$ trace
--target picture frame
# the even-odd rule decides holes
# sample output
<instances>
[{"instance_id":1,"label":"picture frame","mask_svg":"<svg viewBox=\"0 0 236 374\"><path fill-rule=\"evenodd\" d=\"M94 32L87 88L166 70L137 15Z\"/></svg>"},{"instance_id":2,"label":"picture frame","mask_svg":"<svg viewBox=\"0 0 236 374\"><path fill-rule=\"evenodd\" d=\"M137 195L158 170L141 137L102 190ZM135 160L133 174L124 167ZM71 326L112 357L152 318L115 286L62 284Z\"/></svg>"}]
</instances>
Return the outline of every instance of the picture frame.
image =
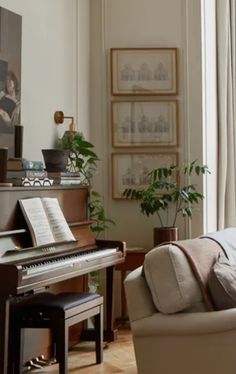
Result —
<instances>
[{"instance_id":1,"label":"picture frame","mask_svg":"<svg viewBox=\"0 0 236 374\"><path fill-rule=\"evenodd\" d=\"M170 100L162 101L158 100L152 101L131 101L111 101L112 143L113 147L174 147L178 145L178 104L176 100Z\"/></svg>"},{"instance_id":2,"label":"picture frame","mask_svg":"<svg viewBox=\"0 0 236 374\"><path fill-rule=\"evenodd\" d=\"M175 95L178 93L177 70L177 48L111 48L111 95Z\"/></svg>"},{"instance_id":3,"label":"picture frame","mask_svg":"<svg viewBox=\"0 0 236 374\"><path fill-rule=\"evenodd\" d=\"M125 199L122 195L123 191L127 188L139 188L141 189L147 186L147 177L151 170L156 169L160 167L168 167L172 165L178 165L178 153L176 152L163 153L159 152L153 153L140 152L136 153L112 153L112 199Z\"/></svg>"}]
</instances>

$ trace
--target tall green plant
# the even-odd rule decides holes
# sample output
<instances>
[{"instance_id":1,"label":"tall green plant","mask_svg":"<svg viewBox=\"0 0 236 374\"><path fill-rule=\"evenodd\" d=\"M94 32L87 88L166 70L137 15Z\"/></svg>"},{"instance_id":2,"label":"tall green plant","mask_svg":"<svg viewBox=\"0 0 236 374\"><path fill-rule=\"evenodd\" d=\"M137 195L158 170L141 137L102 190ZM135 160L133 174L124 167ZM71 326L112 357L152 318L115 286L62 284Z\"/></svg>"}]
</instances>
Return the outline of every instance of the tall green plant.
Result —
<instances>
[{"instance_id":1,"label":"tall green plant","mask_svg":"<svg viewBox=\"0 0 236 374\"><path fill-rule=\"evenodd\" d=\"M91 185L91 181L97 169L97 163L99 159L94 149L94 145L86 140L82 132L67 131L59 141L59 145L61 148L70 150L69 163L69 167L70 171L79 171L82 177L82 184L87 185ZM90 197L90 201L88 205L89 213L89 217L93 222L91 225L91 229L97 236L108 228L110 224L115 225L114 221L106 217L105 211L101 195L97 192L91 189Z\"/></svg>"},{"instance_id":2,"label":"tall green plant","mask_svg":"<svg viewBox=\"0 0 236 374\"><path fill-rule=\"evenodd\" d=\"M177 218L179 214L186 218L187 217L192 218L193 210L194 208L204 197L202 193L198 191L196 185L190 183L184 184L186 178L190 179L193 174L199 176L210 172L207 166L197 164L197 160L186 163L180 166L174 165L167 168L158 168L151 171L148 176L149 183L145 188L139 189L128 188L123 192L123 196L129 199L139 201L141 212L148 216L156 214L158 218L161 227L175 226ZM170 223L170 210L173 210L174 213L172 221Z\"/></svg>"}]
</instances>

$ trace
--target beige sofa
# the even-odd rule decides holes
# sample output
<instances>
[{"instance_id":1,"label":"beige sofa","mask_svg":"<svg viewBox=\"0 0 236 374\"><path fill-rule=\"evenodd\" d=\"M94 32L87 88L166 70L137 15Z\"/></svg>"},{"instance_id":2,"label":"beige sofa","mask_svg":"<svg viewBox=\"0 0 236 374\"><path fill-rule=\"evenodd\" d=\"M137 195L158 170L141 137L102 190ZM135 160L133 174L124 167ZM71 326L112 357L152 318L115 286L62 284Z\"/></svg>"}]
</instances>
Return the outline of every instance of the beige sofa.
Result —
<instances>
[{"instance_id":1,"label":"beige sofa","mask_svg":"<svg viewBox=\"0 0 236 374\"><path fill-rule=\"evenodd\" d=\"M128 275L125 281L125 288L138 371L139 374L236 374L236 309L231 309L207 312L200 289L187 260L182 251L174 245L164 245L151 251L145 256L144 266L135 270Z\"/></svg>"}]
</instances>

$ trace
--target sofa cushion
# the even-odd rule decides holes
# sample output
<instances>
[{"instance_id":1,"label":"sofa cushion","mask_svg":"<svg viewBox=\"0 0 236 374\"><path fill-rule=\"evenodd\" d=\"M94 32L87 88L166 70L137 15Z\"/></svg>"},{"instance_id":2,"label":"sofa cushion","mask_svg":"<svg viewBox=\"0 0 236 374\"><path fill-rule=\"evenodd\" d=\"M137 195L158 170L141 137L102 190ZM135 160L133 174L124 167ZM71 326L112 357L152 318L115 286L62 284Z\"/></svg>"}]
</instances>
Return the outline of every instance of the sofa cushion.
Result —
<instances>
[{"instance_id":1,"label":"sofa cushion","mask_svg":"<svg viewBox=\"0 0 236 374\"><path fill-rule=\"evenodd\" d=\"M232 308L236 308L236 265L231 264L228 260L220 256L213 267L209 277L208 286L216 309L219 310Z\"/></svg>"},{"instance_id":2,"label":"sofa cushion","mask_svg":"<svg viewBox=\"0 0 236 374\"><path fill-rule=\"evenodd\" d=\"M201 291L185 256L183 252L177 247L175 245L167 244L153 249L145 255L144 268L146 280L150 289L155 306L161 312L167 314L175 313L181 311L205 311L206 309L202 297Z\"/></svg>"}]
</instances>

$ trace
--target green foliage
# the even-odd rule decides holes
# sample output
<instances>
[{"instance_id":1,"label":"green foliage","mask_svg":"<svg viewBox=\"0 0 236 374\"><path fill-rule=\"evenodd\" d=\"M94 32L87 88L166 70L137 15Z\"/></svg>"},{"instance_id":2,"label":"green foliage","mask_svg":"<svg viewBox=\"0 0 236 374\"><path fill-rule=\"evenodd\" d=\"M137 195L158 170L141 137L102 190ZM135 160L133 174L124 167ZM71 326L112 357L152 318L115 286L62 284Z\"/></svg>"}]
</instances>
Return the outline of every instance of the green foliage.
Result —
<instances>
[{"instance_id":1,"label":"green foliage","mask_svg":"<svg viewBox=\"0 0 236 374\"><path fill-rule=\"evenodd\" d=\"M69 164L69 171L79 171L83 177L82 182L84 184L89 184L91 179L93 176L97 168L98 157L93 149L95 145L85 140L84 135L80 132L75 132L67 131L59 141L59 146L64 149L70 149Z\"/></svg>"},{"instance_id":2,"label":"green foliage","mask_svg":"<svg viewBox=\"0 0 236 374\"><path fill-rule=\"evenodd\" d=\"M89 214L90 218L93 222L91 226L92 231L98 234L97 235L97 236L106 229L109 228L109 224L115 225L114 221L106 217L104 208L103 204L101 200L101 195L97 192L92 190L91 195L91 199L89 203Z\"/></svg>"},{"instance_id":3,"label":"green foliage","mask_svg":"<svg viewBox=\"0 0 236 374\"><path fill-rule=\"evenodd\" d=\"M69 170L73 172L74 171L80 171L82 178L82 184L86 185L90 185L93 177L97 169L97 162L100 160L94 150L94 145L86 140L81 132L76 132L66 131L62 138L58 140L60 148L66 149L70 149L69 164ZM90 196L90 201L88 205L89 213L89 217L93 222L90 229L98 235L102 232L109 227L110 223L111 224L115 225L114 221L106 217L101 195L95 191L91 191Z\"/></svg>"},{"instance_id":4,"label":"green foliage","mask_svg":"<svg viewBox=\"0 0 236 374\"><path fill-rule=\"evenodd\" d=\"M148 175L149 183L144 189L134 189L128 188L123 192L123 196L129 199L139 201L141 212L148 216L157 214L161 226L175 226L178 214L180 214L184 217L192 218L193 210L195 206L204 198L203 194L198 191L195 185L191 184L180 185L179 180L185 178L191 179L189 178L194 174L198 176L203 174L210 173L208 167L205 165L198 165L195 160L178 167L177 165L173 165L167 168L160 168L152 170ZM169 225L169 212L172 207L174 210L174 216L173 221Z\"/></svg>"}]
</instances>

